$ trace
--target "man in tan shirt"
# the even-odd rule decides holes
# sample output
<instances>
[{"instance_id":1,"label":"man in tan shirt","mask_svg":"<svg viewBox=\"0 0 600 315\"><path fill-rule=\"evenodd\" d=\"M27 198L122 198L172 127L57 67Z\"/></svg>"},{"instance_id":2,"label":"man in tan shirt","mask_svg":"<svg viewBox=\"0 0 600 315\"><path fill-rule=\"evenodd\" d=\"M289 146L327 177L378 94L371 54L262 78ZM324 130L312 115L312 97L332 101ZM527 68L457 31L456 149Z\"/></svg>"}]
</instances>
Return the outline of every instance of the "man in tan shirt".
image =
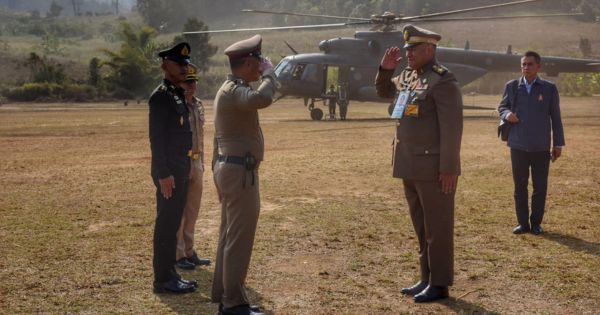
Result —
<instances>
[{"instance_id":1,"label":"man in tan shirt","mask_svg":"<svg viewBox=\"0 0 600 315\"><path fill-rule=\"evenodd\" d=\"M194 248L194 242L195 226L200 208L203 188L204 156L204 106L195 96L198 78L197 73L197 67L192 64L188 64L188 73L185 80L181 85L185 92L186 103L188 107L190 124L190 128L192 133L192 149L189 155L191 165L186 202L180 226L177 235L177 250L176 255L177 261L176 265L180 268L185 269L193 269L197 266L204 265L210 265L210 260L199 258Z\"/></svg>"},{"instance_id":2,"label":"man in tan shirt","mask_svg":"<svg viewBox=\"0 0 600 315\"><path fill-rule=\"evenodd\" d=\"M263 159L264 149L264 141L259 122L258 109L266 108L272 103L276 89L276 79L271 62L261 56L261 35L255 35L254 37L238 42L225 49L225 53L229 58L232 73L223 84L217 93L214 103L215 109L215 134L213 160L214 179L222 206L221 224L212 291L212 301L219 304L219 314L229 315L233 314L256 315L264 314L249 304L245 288L245 281L251 257L253 244L260 210L259 181L258 166ZM255 90L248 83L261 80L260 86Z\"/></svg>"}]
</instances>

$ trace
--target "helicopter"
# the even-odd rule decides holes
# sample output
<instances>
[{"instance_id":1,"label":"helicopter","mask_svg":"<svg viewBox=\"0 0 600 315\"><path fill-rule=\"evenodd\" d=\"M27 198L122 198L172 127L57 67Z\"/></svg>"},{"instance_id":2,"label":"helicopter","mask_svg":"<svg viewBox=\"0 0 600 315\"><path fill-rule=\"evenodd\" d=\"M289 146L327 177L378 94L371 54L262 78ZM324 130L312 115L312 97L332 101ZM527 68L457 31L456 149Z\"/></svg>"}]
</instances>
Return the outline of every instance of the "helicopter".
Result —
<instances>
[{"instance_id":1,"label":"helicopter","mask_svg":"<svg viewBox=\"0 0 600 315\"><path fill-rule=\"evenodd\" d=\"M355 32L354 37L340 37L321 41L318 46L320 53L298 53L289 43L284 42L294 54L285 57L274 67L280 86L281 97L290 96L303 98L312 120L323 120L323 110L315 106L315 102L327 100L332 95L326 90L332 85L336 87L336 99L340 109L340 117L344 120L351 100L389 103L388 114L392 112L393 104L377 95L374 85L374 80L382 56L387 48L394 46L403 47L404 39L402 32L396 29L396 25L407 23L501 19L511 19L541 17L576 16L582 13L568 13L507 16L447 17L451 15L536 2L542 0L524 0L497 4L421 15L413 16L397 16L390 12L368 18L362 18L246 9L241 12L252 13L286 15L347 20L342 23L292 26L187 32L183 34L238 32L273 30L335 28L370 25L371 30ZM521 55L514 54L510 45L505 53L470 49L468 45L464 48L437 47L436 59L453 72L461 87L483 76L489 72L506 72L520 62ZM600 71L600 60L583 59L545 56L542 60L542 69L548 76L555 76L563 72L572 72L579 73ZM396 69L397 73L406 66L406 61Z\"/></svg>"}]
</instances>

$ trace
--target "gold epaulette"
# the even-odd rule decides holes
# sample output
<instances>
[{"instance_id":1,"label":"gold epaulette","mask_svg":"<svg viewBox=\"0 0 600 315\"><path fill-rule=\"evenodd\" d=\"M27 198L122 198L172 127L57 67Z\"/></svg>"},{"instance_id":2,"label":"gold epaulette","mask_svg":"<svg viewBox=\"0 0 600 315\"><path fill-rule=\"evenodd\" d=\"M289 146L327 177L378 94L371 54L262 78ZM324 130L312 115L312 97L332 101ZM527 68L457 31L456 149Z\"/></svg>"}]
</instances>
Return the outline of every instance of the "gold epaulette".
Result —
<instances>
[{"instance_id":1,"label":"gold epaulette","mask_svg":"<svg viewBox=\"0 0 600 315\"><path fill-rule=\"evenodd\" d=\"M432 71L436 73L441 76L445 74L448 70L447 68L441 65L435 64L432 67Z\"/></svg>"},{"instance_id":2,"label":"gold epaulette","mask_svg":"<svg viewBox=\"0 0 600 315\"><path fill-rule=\"evenodd\" d=\"M234 90L238 87L238 83L237 80L229 80L226 85L223 86L223 92L228 94L233 93Z\"/></svg>"}]
</instances>

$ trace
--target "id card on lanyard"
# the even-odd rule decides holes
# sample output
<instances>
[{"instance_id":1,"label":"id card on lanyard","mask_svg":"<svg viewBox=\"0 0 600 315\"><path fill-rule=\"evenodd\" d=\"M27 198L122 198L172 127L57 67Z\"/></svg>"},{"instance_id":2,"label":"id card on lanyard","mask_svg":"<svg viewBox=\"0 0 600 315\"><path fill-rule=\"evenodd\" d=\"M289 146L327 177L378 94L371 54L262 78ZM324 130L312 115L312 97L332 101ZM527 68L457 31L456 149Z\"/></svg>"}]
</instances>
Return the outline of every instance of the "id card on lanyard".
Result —
<instances>
[{"instance_id":1,"label":"id card on lanyard","mask_svg":"<svg viewBox=\"0 0 600 315\"><path fill-rule=\"evenodd\" d=\"M399 93L395 103L394 109L391 116L392 119L400 119L403 117L406 106L408 101L409 95L409 91L404 90Z\"/></svg>"}]
</instances>

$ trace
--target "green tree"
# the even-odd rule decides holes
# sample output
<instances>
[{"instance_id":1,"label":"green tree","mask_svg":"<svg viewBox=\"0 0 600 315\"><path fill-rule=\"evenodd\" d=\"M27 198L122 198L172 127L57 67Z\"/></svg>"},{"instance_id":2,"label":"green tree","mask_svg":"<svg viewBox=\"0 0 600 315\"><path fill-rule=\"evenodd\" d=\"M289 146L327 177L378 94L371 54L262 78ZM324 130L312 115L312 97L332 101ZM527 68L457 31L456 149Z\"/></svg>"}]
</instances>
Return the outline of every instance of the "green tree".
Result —
<instances>
[{"instance_id":1,"label":"green tree","mask_svg":"<svg viewBox=\"0 0 600 315\"><path fill-rule=\"evenodd\" d=\"M30 71L31 76L30 81L37 83L50 83L63 84L66 80L66 76L63 68L61 64L51 61L44 56L43 57L38 55L33 51L26 60L24 64Z\"/></svg>"},{"instance_id":2,"label":"green tree","mask_svg":"<svg viewBox=\"0 0 600 315\"><path fill-rule=\"evenodd\" d=\"M210 39L210 34L186 34L175 37L174 43L178 43L184 41L189 43L191 48L191 60L202 72L206 72L209 67L209 60L217 51L218 47L209 43ZM188 18L183 28L183 32L192 31L207 31L208 27L201 21L196 18Z\"/></svg>"},{"instance_id":3,"label":"green tree","mask_svg":"<svg viewBox=\"0 0 600 315\"><path fill-rule=\"evenodd\" d=\"M60 5L54 0L53 0L50 6L47 16L53 18L59 17L61 13L63 9L64 8Z\"/></svg>"},{"instance_id":4,"label":"green tree","mask_svg":"<svg viewBox=\"0 0 600 315\"><path fill-rule=\"evenodd\" d=\"M96 57L95 57L90 60L89 65L89 73L88 84L92 86L96 87L99 85L101 77L100 76L100 59Z\"/></svg>"},{"instance_id":5,"label":"green tree","mask_svg":"<svg viewBox=\"0 0 600 315\"><path fill-rule=\"evenodd\" d=\"M160 78L160 72L155 55L158 47L154 41L157 35L156 31L152 27L145 26L137 31L130 23L122 22L119 37L122 42L120 49L117 51L111 51L107 49L101 50L110 59L102 63L111 69L106 79L110 91L112 91L115 97L124 98L146 97Z\"/></svg>"}]
</instances>

